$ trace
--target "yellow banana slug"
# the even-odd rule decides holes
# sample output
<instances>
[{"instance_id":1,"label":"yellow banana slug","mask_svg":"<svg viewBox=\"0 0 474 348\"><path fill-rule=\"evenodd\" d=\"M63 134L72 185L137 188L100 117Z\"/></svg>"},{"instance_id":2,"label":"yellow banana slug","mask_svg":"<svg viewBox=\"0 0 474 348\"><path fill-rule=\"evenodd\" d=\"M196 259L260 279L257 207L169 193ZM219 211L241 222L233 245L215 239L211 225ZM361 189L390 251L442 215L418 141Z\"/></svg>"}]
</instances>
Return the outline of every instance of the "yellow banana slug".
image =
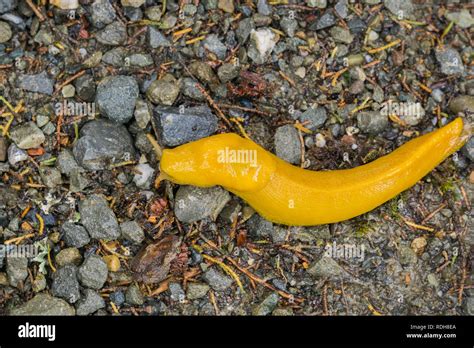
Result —
<instances>
[{"instance_id":1,"label":"yellow banana slug","mask_svg":"<svg viewBox=\"0 0 474 348\"><path fill-rule=\"evenodd\" d=\"M202 139L170 149L164 149L160 164L162 175L175 183L205 187L219 185L243 199L265 218L276 223L305 226L332 223L352 218L375 208L413 185L433 169L447 157L462 146L466 137L461 135L463 130L463 122L460 117L452 122L437 130L409 141L391 153L367 164L351 169L328 171L314 171L302 169L285 162L253 142L232 133L221 134Z\"/></svg>"}]
</instances>

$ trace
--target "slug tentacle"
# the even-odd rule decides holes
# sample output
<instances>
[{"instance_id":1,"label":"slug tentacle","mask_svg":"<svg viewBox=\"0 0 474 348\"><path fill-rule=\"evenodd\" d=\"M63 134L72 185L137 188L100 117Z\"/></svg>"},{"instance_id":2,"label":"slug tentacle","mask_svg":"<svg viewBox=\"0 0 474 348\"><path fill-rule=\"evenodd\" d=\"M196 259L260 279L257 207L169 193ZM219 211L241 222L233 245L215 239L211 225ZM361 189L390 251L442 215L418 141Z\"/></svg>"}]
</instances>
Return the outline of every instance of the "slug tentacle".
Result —
<instances>
[{"instance_id":1,"label":"slug tentacle","mask_svg":"<svg viewBox=\"0 0 474 348\"><path fill-rule=\"evenodd\" d=\"M368 164L352 169L329 171L312 171L293 166L270 153L251 141L232 134L222 134L203 139L168 150L164 150L160 168L173 182L206 187L216 185L220 185L247 201L253 208L265 218L274 222L290 225L315 225L342 221L370 211L413 185L428 173L448 156L460 148L467 139L468 135L463 134L463 120L459 118L449 124L433 132L411 140L391 153Z\"/></svg>"}]
</instances>

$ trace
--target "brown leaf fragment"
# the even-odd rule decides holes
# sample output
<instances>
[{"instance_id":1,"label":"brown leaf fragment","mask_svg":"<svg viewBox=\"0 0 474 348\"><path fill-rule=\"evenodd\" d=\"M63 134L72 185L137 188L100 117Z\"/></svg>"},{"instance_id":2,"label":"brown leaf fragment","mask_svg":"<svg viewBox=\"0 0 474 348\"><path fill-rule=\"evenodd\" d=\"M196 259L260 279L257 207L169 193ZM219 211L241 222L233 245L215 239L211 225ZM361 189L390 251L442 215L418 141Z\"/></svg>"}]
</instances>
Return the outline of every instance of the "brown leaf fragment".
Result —
<instances>
[{"instance_id":1,"label":"brown leaf fragment","mask_svg":"<svg viewBox=\"0 0 474 348\"><path fill-rule=\"evenodd\" d=\"M131 263L131 267L135 280L143 282L148 284L153 283L158 283L166 278L170 270L171 263L177 256L180 250L181 238L175 235L171 235L165 237L158 241L144 247L133 259Z\"/></svg>"}]
</instances>

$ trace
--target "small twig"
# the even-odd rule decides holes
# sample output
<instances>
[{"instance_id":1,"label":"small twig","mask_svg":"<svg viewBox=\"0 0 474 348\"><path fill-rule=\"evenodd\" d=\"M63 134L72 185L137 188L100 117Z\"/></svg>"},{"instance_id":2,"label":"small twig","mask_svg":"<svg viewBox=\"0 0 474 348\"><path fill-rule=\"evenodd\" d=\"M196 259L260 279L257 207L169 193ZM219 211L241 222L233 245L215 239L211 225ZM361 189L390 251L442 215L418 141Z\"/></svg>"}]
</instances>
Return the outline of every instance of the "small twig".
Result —
<instances>
[{"instance_id":1,"label":"small twig","mask_svg":"<svg viewBox=\"0 0 474 348\"><path fill-rule=\"evenodd\" d=\"M220 107L223 108L240 110L243 111L257 114L265 116L270 116L270 114L266 112L260 110L243 107L235 105L223 104L216 104Z\"/></svg>"},{"instance_id":2,"label":"small twig","mask_svg":"<svg viewBox=\"0 0 474 348\"><path fill-rule=\"evenodd\" d=\"M329 315L328 308L327 291L328 287L327 282L326 282L323 287L322 296L323 316L327 316Z\"/></svg>"},{"instance_id":3,"label":"small twig","mask_svg":"<svg viewBox=\"0 0 474 348\"><path fill-rule=\"evenodd\" d=\"M462 302L462 299L465 286L465 281L467 278L467 260L464 256L463 261L463 266L462 270L463 270L460 287L459 286L458 297L458 302L459 306Z\"/></svg>"},{"instance_id":4,"label":"small twig","mask_svg":"<svg viewBox=\"0 0 474 348\"><path fill-rule=\"evenodd\" d=\"M427 231L432 232L434 231L434 228L426 227L428 226L419 225L406 219L402 217L402 219L404 222L406 224L411 227L418 229Z\"/></svg>"},{"instance_id":5,"label":"small twig","mask_svg":"<svg viewBox=\"0 0 474 348\"><path fill-rule=\"evenodd\" d=\"M232 128L232 124L231 123L226 117L222 111L212 98L210 96L201 84L197 82L196 86L201 92L205 97L210 105L213 107L217 114L228 126Z\"/></svg>"},{"instance_id":6,"label":"small twig","mask_svg":"<svg viewBox=\"0 0 474 348\"><path fill-rule=\"evenodd\" d=\"M65 86L71 83L71 82L85 74L86 70L82 70L67 79L57 87L53 95L55 95Z\"/></svg>"},{"instance_id":7,"label":"small twig","mask_svg":"<svg viewBox=\"0 0 474 348\"><path fill-rule=\"evenodd\" d=\"M397 39L381 47L376 48L368 50L367 52L370 54L378 53L379 52L385 50L394 46L398 45L401 41L400 39Z\"/></svg>"},{"instance_id":8,"label":"small twig","mask_svg":"<svg viewBox=\"0 0 474 348\"><path fill-rule=\"evenodd\" d=\"M436 209L424 218L421 223L423 224L427 222L429 220L440 211L446 207L446 203L443 203Z\"/></svg>"},{"instance_id":9,"label":"small twig","mask_svg":"<svg viewBox=\"0 0 474 348\"><path fill-rule=\"evenodd\" d=\"M26 2L28 5L38 18L40 22L43 22L45 19L44 15L42 13L32 1L33 0L26 0Z\"/></svg>"},{"instance_id":10,"label":"small twig","mask_svg":"<svg viewBox=\"0 0 474 348\"><path fill-rule=\"evenodd\" d=\"M238 276L231 268L223 263L223 262L216 259L208 255L204 254L202 254L203 258L214 263L218 265L228 274L234 279L242 292L245 293L245 291L239 277Z\"/></svg>"},{"instance_id":11,"label":"small twig","mask_svg":"<svg viewBox=\"0 0 474 348\"><path fill-rule=\"evenodd\" d=\"M156 154L158 160L161 159L162 155L162 150L160 146L153 136L152 135L148 133L146 136L148 140L149 140L153 147Z\"/></svg>"},{"instance_id":12,"label":"small twig","mask_svg":"<svg viewBox=\"0 0 474 348\"><path fill-rule=\"evenodd\" d=\"M281 290L276 289L276 288L269 284L264 280L258 277L239 265L238 264L238 263L228 256L224 257L230 262L240 271L246 275L251 279L256 282L276 292L281 296L287 299L290 299L296 302L300 303L304 301L303 299L296 298L292 295L285 292Z\"/></svg>"},{"instance_id":13,"label":"small twig","mask_svg":"<svg viewBox=\"0 0 474 348\"><path fill-rule=\"evenodd\" d=\"M30 238L35 236L35 234L33 233L28 233L30 234L21 235L23 236L13 238L5 241L3 243L6 245L14 243L15 245L19 244L22 240Z\"/></svg>"}]
</instances>

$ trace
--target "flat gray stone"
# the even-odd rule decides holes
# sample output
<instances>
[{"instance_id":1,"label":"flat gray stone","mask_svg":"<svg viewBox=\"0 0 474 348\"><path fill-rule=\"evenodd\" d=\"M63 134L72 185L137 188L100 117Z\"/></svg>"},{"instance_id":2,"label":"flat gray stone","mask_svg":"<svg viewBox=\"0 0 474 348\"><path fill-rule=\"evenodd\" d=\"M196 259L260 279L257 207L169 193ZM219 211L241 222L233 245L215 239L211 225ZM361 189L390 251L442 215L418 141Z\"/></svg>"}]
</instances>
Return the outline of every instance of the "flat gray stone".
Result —
<instances>
[{"instance_id":1,"label":"flat gray stone","mask_svg":"<svg viewBox=\"0 0 474 348\"><path fill-rule=\"evenodd\" d=\"M79 211L81 215L81 222L86 228L92 239L98 239L113 240L119 238L120 234L120 229L114 212L110 209L106 200L102 196L94 194L81 201L79 204Z\"/></svg>"},{"instance_id":2,"label":"flat gray stone","mask_svg":"<svg viewBox=\"0 0 474 348\"><path fill-rule=\"evenodd\" d=\"M175 214L179 221L186 223L190 223L196 221L209 217L214 221L230 199L230 194L225 190L218 186L216 186L209 188L203 188L192 186L181 186L178 190L175 200Z\"/></svg>"},{"instance_id":3,"label":"flat gray stone","mask_svg":"<svg viewBox=\"0 0 474 348\"><path fill-rule=\"evenodd\" d=\"M45 71L41 72L41 73L33 75L20 75L18 79L18 88L31 92L41 93L48 95L52 95L54 91L54 83L52 79L50 79Z\"/></svg>"},{"instance_id":4,"label":"flat gray stone","mask_svg":"<svg viewBox=\"0 0 474 348\"><path fill-rule=\"evenodd\" d=\"M10 311L10 315L21 316L71 316L76 314L74 308L62 299L57 298L45 293L39 293L33 298L27 302L19 306L14 308Z\"/></svg>"},{"instance_id":5,"label":"flat gray stone","mask_svg":"<svg viewBox=\"0 0 474 348\"><path fill-rule=\"evenodd\" d=\"M156 107L153 111L161 141L164 146L176 146L209 136L217 131L217 117L213 115L210 109L204 106L199 107L185 108L180 110L179 108L163 107Z\"/></svg>"}]
</instances>

